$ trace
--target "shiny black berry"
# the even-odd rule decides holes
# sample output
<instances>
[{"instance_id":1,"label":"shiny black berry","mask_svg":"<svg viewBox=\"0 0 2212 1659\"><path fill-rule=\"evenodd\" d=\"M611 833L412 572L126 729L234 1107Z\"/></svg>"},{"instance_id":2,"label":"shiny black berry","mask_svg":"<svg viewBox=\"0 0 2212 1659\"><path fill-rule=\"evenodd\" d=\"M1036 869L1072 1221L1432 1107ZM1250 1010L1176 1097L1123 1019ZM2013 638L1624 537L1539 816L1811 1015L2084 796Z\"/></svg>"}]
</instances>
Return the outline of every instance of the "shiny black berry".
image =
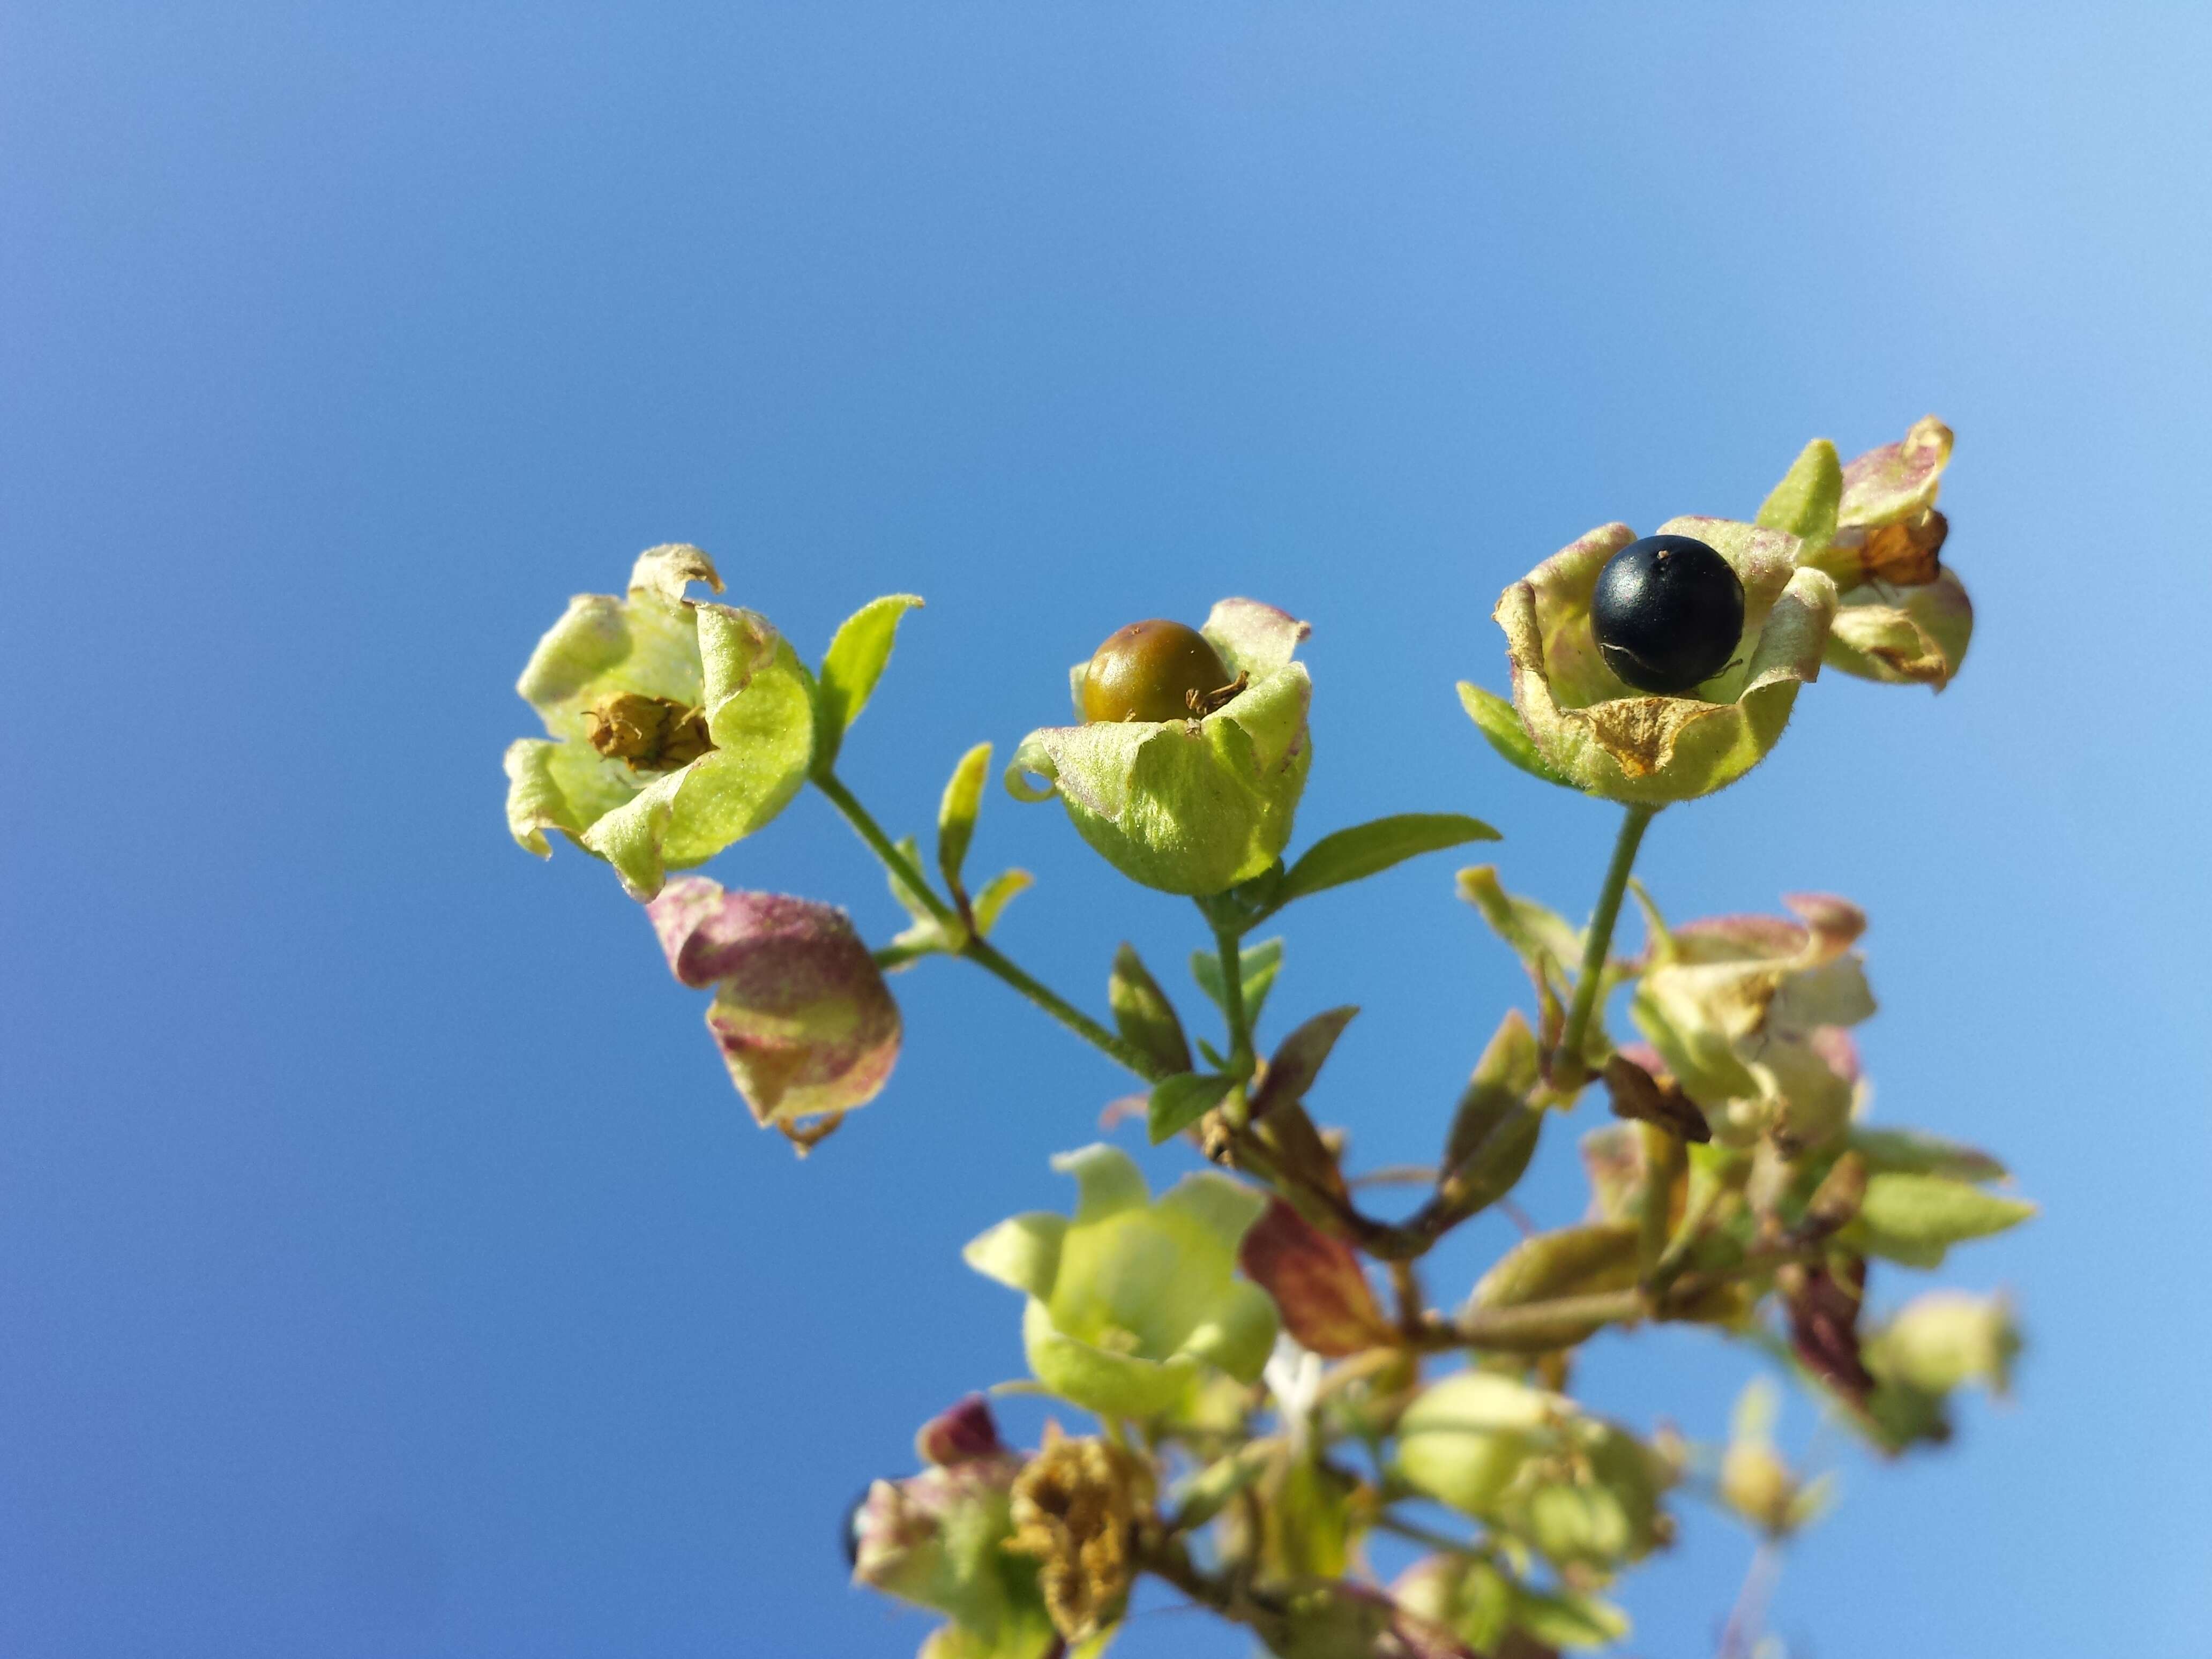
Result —
<instances>
[{"instance_id":1,"label":"shiny black berry","mask_svg":"<svg viewBox=\"0 0 2212 1659\"><path fill-rule=\"evenodd\" d=\"M841 1544L848 1568L857 1567L860 1540L860 1523L863 1511L871 1492L865 1490L847 1509L842 1517L841 1529Z\"/></svg>"},{"instance_id":2,"label":"shiny black berry","mask_svg":"<svg viewBox=\"0 0 2212 1659\"><path fill-rule=\"evenodd\" d=\"M1711 546L1691 537L1660 534L1636 541L1612 557L1599 576L1590 610L1595 636L1607 664L1622 681L1642 691L1663 695L1684 694L1729 665L1742 635L1745 608L1743 586L1734 570Z\"/></svg>"},{"instance_id":3,"label":"shiny black berry","mask_svg":"<svg viewBox=\"0 0 2212 1659\"><path fill-rule=\"evenodd\" d=\"M1231 685L1231 676L1212 645L1198 631L1176 622L1155 619L1128 624L1101 643L1086 668L1082 688L1083 714L1086 722L1165 722L1206 713L1210 701Z\"/></svg>"}]
</instances>

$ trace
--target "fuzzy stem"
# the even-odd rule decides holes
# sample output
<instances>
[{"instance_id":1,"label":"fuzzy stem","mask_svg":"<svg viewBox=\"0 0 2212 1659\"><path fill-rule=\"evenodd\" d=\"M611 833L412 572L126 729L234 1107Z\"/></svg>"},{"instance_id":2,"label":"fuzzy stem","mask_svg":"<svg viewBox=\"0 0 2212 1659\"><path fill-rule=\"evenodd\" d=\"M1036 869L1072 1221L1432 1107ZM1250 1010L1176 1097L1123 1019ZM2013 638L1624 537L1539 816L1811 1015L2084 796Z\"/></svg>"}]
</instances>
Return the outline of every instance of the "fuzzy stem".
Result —
<instances>
[{"instance_id":1,"label":"fuzzy stem","mask_svg":"<svg viewBox=\"0 0 2212 1659\"><path fill-rule=\"evenodd\" d=\"M1612 939L1627 884L1645 830L1659 808L1632 805L1626 810L1586 939L1573 1000L1554 1059L1555 1080L1565 1087L1578 1087L1589 1075L1582 1057L1583 1042L1595 1009Z\"/></svg>"},{"instance_id":2,"label":"fuzzy stem","mask_svg":"<svg viewBox=\"0 0 2212 1659\"><path fill-rule=\"evenodd\" d=\"M1029 975L979 935L936 893L911 860L908 859L848 787L830 771L812 779L885 867L916 896L951 937L965 939L957 954L984 969L1128 1070L1147 1081L1158 1081L1166 1074L1152 1060Z\"/></svg>"}]
</instances>

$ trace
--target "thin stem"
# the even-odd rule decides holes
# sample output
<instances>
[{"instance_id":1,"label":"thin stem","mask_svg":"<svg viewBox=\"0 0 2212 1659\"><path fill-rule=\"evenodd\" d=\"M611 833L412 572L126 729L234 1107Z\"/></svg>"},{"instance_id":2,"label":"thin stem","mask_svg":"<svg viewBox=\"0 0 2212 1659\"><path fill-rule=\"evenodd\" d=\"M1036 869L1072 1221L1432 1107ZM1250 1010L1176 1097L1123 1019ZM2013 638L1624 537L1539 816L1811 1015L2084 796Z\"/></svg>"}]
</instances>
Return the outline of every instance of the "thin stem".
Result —
<instances>
[{"instance_id":1,"label":"thin stem","mask_svg":"<svg viewBox=\"0 0 2212 1659\"><path fill-rule=\"evenodd\" d=\"M1150 1082L1167 1075L1151 1059L1035 979L980 936L932 889L926 878L834 773L823 772L812 780L891 874L919 900L951 937L965 940L957 953L983 968L1134 1074Z\"/></svg>"},{"instance_id":2,"label":"thin stem","mask_svg":"<svg viewBox=\"0 0 2212 1659\"><path fill-rule=\"evenodd\" d=\"M1037 981L982 938L972 934L959 954L990 972L1054 1018L1139 1077L1149 1082L1158 1082L1170 1074L1153 1060Z\"/></svg>"},{"instance_id":3,"label":"thin stem","mask_svg":"<svg viewBox=\"0 0 2212 1659\"><path fill-rule=\"evenodd\" d=\"M1596 1006L1612 939L1626 887L1644 834L1658 808L1639 805L1627 807L1589 930L1577 981L1574 997L1553 1064L1560 1082L1567 1086L1577 1086L1589 1076L1582 1058L1583 1043Z\"/></svg>"},{"instance_id":4,"label":"thin stem","mask_svg":"<svg viewBox=\"0 0 2212 1659\"><path fill-rule=\"evenodd\" d=\"M812 779L888 870L915 894L935 920L955 928L964 927L955 911L934 893L926 878L834 773L823 771Z\"/></svg>"},{"instance_id":5,"label":"thin stem","mask_svg":"<svg viewBox=\"0 0 2212 1659\"><path fill-rule=\"evenodd\" d=\"M1763 1540L1755 1551L1721 1639L1717 1659L1749 1659L1765 1620L1765 1610L1782 1568L1782 1551L1772 1540Z\"/></svg>"},{"instance_id":6,"label":"thin stem","mask_svg":"<svg viewBox=\"0 0 2212 1659\"><path fill-rule=\"evenodd\" d=\"M1254 1047L1244 999L1241 961L1241 940L1238 933L1217 924L1212 924L1222 979L1224 1010L1231 1044L1228 1064L1231 1074L1248 1079L1254 1070Z\"/></svg>"}]
</instances>

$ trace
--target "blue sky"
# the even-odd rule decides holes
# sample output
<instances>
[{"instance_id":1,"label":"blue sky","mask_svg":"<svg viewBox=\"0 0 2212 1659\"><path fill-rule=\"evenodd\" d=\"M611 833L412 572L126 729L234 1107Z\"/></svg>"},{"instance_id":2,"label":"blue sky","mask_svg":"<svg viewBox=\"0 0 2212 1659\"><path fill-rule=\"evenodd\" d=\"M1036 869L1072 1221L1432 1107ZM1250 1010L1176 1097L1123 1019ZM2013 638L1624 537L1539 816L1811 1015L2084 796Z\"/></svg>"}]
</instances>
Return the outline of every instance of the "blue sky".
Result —
<instances>
[{"instance_id":1,"label":"blue sky","mask_svg":"<svg viewBox=\"0 0 2212 1659\"><path fill-rule=\"evenodd\" d=\"M957 1245L1002 1214L1064 1200L1045 1158L1088 1139L1116 1076L980 974L927 963L897 981L910 1035L892 1088L804 1166L745 1121L698 1021L610 873L569 850L540 866L505 840L498 753L532 725L511 683L568 593L615 587L642 546L690 539L807 653L878 592L927 596L848 753L848 777L895 827L921 829L957 755L1062 716L1066 667L1117 623L1249 592L1312 619L1316 752L1304 836L1389 810L1471 810L1498 823L1508 884L1578 911L1595 892L1613 817L1505 770L1458 713L1452 681L1504 682L1490 605L1504 583L1593 523L1748 511L1810 435L1864 449L1933 410L1960 433L1945 500L1980 627L1966 674L1941 698L1829 677L1747 785L1659 820L1643 871L1672 915L1770 908L1784 890L1837 890L1869 908L1876 1113L2004 1152L2045 1217L1957 1260L1951 1281L2016 1293L2033 1344L2009 1407L1969 1407L1955 1449L1897 1469L1844 1459L1845 1503L1788 1568L1775 1620L1807 1653L2197 1654L2212 1615L2212 1450L2197 1274L2212 1243L2203 867L2208 317L2207 19L2195 9L1583 7L1064 4L124 8L85 3L0 17L0 685L18 758L0 825L0 1648L24 1656L906 1655L927 1626L843 1587L837 1515L936 1407L1020 1368L1013 1298L959 1266ZM1428 1156L1452 1091L1520 977L1451 891L1442 857L1294 912L1272 1021L1362 1003L1315 1103L1376 1164ZM975 857L1036 872L1003 942L1093 1006L1122 937L1166 970L1198 942L1188 906L1115 887L1054 810L993 796ZM1606 1339L1583 1375L1606 1409L1715 1435L1748 1363L1693 1333ZM721 879L838 901L876 938L899 921L863 853L816 798L717 862ZM1693 1511L1682 1549L1630 1583L1638 1654L1705 1652L1748 1555L1739 1532ZM1184 1613L1145 1611L1117 1652L1236 1655L1238 1638ZM1580 1207L1569 1135L1551 1138L1527 1200L1549 1223ZM1434 1275L1449 1293L1510 1235L1486 1218Z\"/></svg>"}]
</instances>

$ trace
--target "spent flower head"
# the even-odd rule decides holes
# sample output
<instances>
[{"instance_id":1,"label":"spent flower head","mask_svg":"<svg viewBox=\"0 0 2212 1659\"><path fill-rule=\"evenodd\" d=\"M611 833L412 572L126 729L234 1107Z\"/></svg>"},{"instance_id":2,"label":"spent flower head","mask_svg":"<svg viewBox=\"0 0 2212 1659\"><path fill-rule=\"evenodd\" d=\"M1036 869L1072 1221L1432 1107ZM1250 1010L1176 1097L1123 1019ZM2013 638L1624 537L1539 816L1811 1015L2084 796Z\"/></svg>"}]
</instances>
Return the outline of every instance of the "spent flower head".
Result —
<instances>
[{"instance_id":1,"label":"spent flower head","mask_svg":"<svg viewBox=\"0 0 2212 1659\"><path fill-rule=\"evenodd\" d=\"M760 1126L778 1127L803 1149L830 1133L844 1113L872 1100L887 1081L901 1046L902 1018L879 969L843 911L810 900L772 893L726 890L711 880L693 877L672 881L646 906L673 974L685 985L716 992L705 1018L739 1092Z\"/></svg>"},{"instance_id":2,"label":"spent flower head","mask_svg":"<svg viewBox=\"0 0 2212 1659\"><path fill-rule=\"evenodd\" d=\"M704 552L685 544L651 548L636 560L626 596L579 595L534 649L516 689L542 717L549 738L517 739L506 751L508 826L517 843L544 858L551 829L613 866L626 891L642 901L659 891L669 869L697 866L775 818L804 784L814 744L814 709L809 675L769 621L750 611L684 599L692 581L720 592L723 584Z\"/></svg>"}]
</instances>

